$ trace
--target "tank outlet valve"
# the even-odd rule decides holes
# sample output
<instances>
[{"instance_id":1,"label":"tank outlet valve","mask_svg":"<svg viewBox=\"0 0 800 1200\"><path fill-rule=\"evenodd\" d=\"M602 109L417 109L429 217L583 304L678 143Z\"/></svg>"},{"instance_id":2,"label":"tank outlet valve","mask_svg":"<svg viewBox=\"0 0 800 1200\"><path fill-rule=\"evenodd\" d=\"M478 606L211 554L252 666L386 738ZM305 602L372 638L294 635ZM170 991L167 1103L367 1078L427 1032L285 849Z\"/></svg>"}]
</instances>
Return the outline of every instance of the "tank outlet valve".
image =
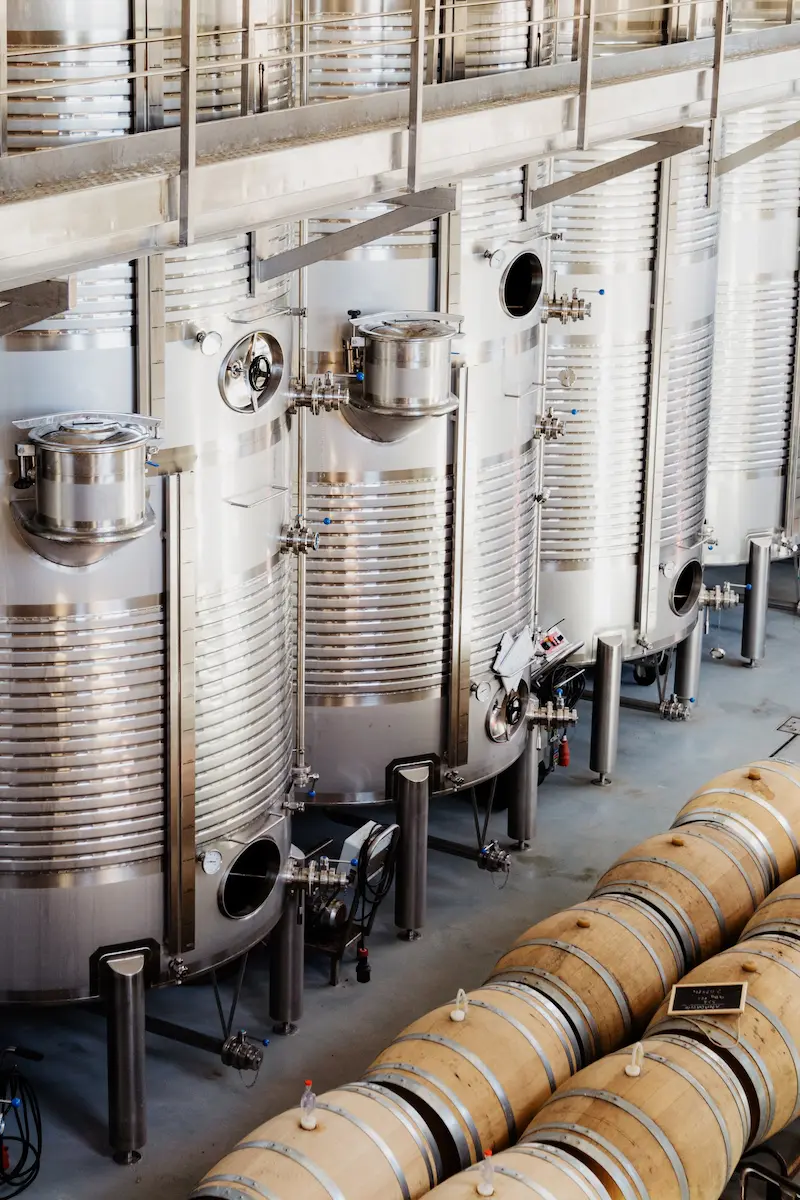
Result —
<instances>
[{"instance_id":1,"label":"tank outlet valve","mask_svg":"<svg viewBox=\"0 0 800 1200\"><path fill-rule=\"evenodd\" d=\"M299 513L292 526L284 526L281 535L280 542L283 550L297 555L307 553L311 550L315 551L319 549L319 534L309 529L304 517Z\"/></svg>"},{"instance_id":2,"label":"tank outlet valve","mask_svg":"<svg viewBox=\"0 0 800 1200\"><path fill-rule=\"evenodd\" d=\"M452 789L456 791L462 787L463 787L466 781L464 776L454 770L450 770L445 773L444 780Z\"/></svg>"},{"instance_id":3,"label":"tank outlet valve","mask_svg":"<svg viewBox=\"0 0 800 1200\"><path fill-rule=\"evenodd\" d=\"M491 874L500 873L509 874L511 863L510 854L501 848L496 840L482 847L478 856L478 864L479 868Z\"/></svg>"},{"instance_id":4,"label":"tank outlet valve","mask_svg":"<svg viewBox=\"0 0 800 1200\"><path fill-rule=\"evenodd\" d=\"M460 1023L466 1020L469 1004L469 1000L464 989L459 989L455 1001L455 1007L450 1013L450 1020L457 1023Z\"/></svg>"},{"instance_id":5,"label":"tank outlet valve","mask_svg":"<svg viewBox=\"0 0 800 1200\"><path fill-rule=\"evenodd\" d=\"M181 957L176 957L171 959L168 965L168 970L171 980L178 985L182 984L189 973L189 967Z\"/></svg>"},{"instance_id":6,"label":"tank outlet valve","mask_svg":"<svg viewBox=\"0 0 800 1200\"><path fill-rule=\"evenodd\" d=\"M740 602L741 598L735 586L726 580L722 585L717 584L711 589L702 584L698 599L698 607L718 611L723 611L737 606Z\"/></svg>"},{"instance_id":7,"label":"tank outlet valve","mask_svg":"<svg viewBox=\"0 0 800 1200\"><path fill-rule=\"evenodd\" d=\"M322 412L338 411L341 407L349 402L349 388L335 381L332 372L327 372L323 377L317 376L309 383L302 383L298 378L291 381L288 395L289 402L288 411L294 413L299 408L308 408L314 416Z\"/></svg>"},{"instance_id":8,"label":"tank outlet valve","mask_svg":"<svg viewBox=\"0 0 800 1200\"><path fill-rule=\"evenodd\" d=\"M775 558L783 559L795 556L798 551L798 543L789 538L786 532L782 532L780 536L773 543L773 553Z\"/></svg>"},{"instance_id":9,"label":"tank outlet valve","mask_svg":"<svg viewBox=\"0 0 800 1200\"><path fill-rule=\"evenodd\" d=\"M223 1065L241 1071L249 1071L258 1072L263 1062L263 1051L262 1046L269 1045L267 1041L258 1044L251 1040L243 1029L230 1036L223 1042L221 1053L221 1060Z\"/></svg>"},{"instance_id":10,"label":"tank outlet valve","mask_svg":"<svg viewBox=\"0 0 800 1200\"><path fill-rule=\"evenodd\" d=\"M319 778L319 774L313 771L308 764L304 763L301 765L297 765L292 768L292 779L293 789L303 792L312 798L316 795L315 786Z\"/></svg>"},{"instance_id":11,"label":"tank outlet valve","mask_svg":"<svg viewBox=\"0 0 800 1200\"><path fill-rule=\"evenodd\" d=\"M639 635L636 640L636 644L648 652L653 650L653 643L644 635Z\"/></svg>"},{"instance_id":12,"label":"tank outlet valve","mask_svg":"<svg viewBox=\"0 0 800 1200\"><path fill-rule=\"evenodd\" d=\"M670 697L660 702L659 709L662 719L672 721L686 721L690 712L690 704L682 702L674 692Z\"/></svg>"},{"instance_id":13,"label":"tank outlet valve","mask_svg":"<svg viewBox=\"0 0 800 1200\"><path fill-rule=\"evenodd\" d=\"M493 1165L491 1161L492 1154L492 1150L486 1150L484 1160L480 1163L478 1168L479 1176L479 1181L476 1187L476 1195L483 1197L491 1197L496 1194L494 1183L495 1173Z\"/></svg>"},{"instance_id":14,"label":"tank outlet valve","mask_svg":"<svg viewBox=\"0 0 800 1200\"><path fill-rule=\"evenodd\" d=\"M339 865L331 862L327 857L321 856L319 860L310 860L306 861L290 858L284 878L287 885L310 893L319 889L333 888L337 889L347 887L350 881L350 872L340 869Z\"/></svg>"},{"instance_id":15,"label":"tank outlet valve","mask_svg":"<svg viewBox=\"0 0 800 1200\"><path fill-rule=\"evenodd\" d=\"M316 1095L312 1090L312 1082L310 1079L305 1081L305 1089L300 1101L300 1126L303 1130L310 1131L316 1130L318 1123L318 1119L316 1113Z\"/></svg>"},{"instance_id":16,"label":"tank outlet valve","mask_svg":"<svg viewBox=\"0 0 800 1200\"><path fill-rule=\"evenodd\" d=\"M552 318L558 319L564 326L570 322L577 322L591 316L591 303L579 296L578 289L574 288L570 297L564 294L559 297L546 295L543 298L541 317L542 322L545 323Z\"/></svg>"},{"instance_id":17,"label":"tank outlet valve","mask_svg":"<svg viewBox=\"0 0 800 1200\"><path fill-rule=\"evenodd\" d=\"M18 476L13 485L16 490L27 490L35 485L35 447L29 443L16 443L15 450L18 462Z\"/></svg>"},{"instance_id":18,"label":"tank outlet valve","mask_svg":"<svg viewBox=\"0 0 800 1200\"><path fill-rule=\"evenodd\" d=\"M578 720L577 710L566 705L562 696L557 696L555 702L549 699L546 704L540 704L538 700L534 697L531 707L528 711L527 718L530 726L542 728L551 731L563 728L568 725L575 725Z\"/></svg>"},{"instance_id":19,"label":"tank outlet valve","mask_svg":"<svg viewBox=\"0 0 800 1200\"><path fill-rule=\"evenodd\" d=\"M564 422L554 414L552 407L550 407L546 414L538 418L534 427L533 435L535 439L542 439L547 442L553 442L564 436L565 430Z\"/></svg>"}]
</instances>

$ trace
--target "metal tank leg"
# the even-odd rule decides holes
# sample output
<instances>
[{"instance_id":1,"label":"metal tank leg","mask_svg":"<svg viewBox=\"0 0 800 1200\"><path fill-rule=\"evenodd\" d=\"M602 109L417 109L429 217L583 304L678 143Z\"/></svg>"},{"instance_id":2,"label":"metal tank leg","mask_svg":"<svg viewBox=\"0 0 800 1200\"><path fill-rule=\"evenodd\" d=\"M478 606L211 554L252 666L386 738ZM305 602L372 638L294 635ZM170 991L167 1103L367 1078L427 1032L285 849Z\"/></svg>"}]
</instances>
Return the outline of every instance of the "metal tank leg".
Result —
<instances>
[{"instance_id":1,"label":"metal tank leg","mask_svg":"<svg viewBox=\"0 0 800 1200\"><path fill-rule=\"evenodd\" d=\"M538 729L534 728L529 730L524 751L508 773L509 798L508 813L508 836L521 849L527 849L534 837L538 803L539 735Z\"/></svg>"},{"instance_id":2,"label":"metal tank leg","mask_svg":"<svg viewBox=\"0 0 800 1200\"><path fill-rule=\"evenodd\" d=\"M590 752L590 769L599 775L592 782L603 787L611 783L611 775L616 763L618 742L623 636L617 634L598 638L596 663L594 673L593 701Z\"/></svg>"},{"instance_id":3,"label":"metal tank leg","mask_svg":"<svg viewBox=\"0 0 800 1200\"><path fill-rule=\"evenodd\" d=\"M703 614L700 614L696 623L689 635L677 648L674 682L674 692L682 703L696 702L699 688L704 630Z\"/></svg>"},{"instance_id":4,"label":"metal tank leg","mask_svg":"<svg viewBox=\"0 0 800 1200\"><path fill-rule=\"evenodd\" d=\"M427 878L428 830L431 787L431 769L429 765L400 767L396 772L394 793L397 804L397 819L400 831L395 893L395 924L407 940L414 940L422 935L418 932L425 923L427 902Z\"/></svg>"},{"instance_id":5,"label":"metal tank leg","mask_svg":"<svg viewBox=\"0 0 800 1200\"><path fill-rule=\"evenodd\" d=\"M297 1024L303 1013L305 932L305 894L299 889L293 889L287 893L281 918L270 936L269 995L269 1010L274 1032L289 1036L297 1031Z\"/></svg>"},{"instance_id":6,"label":"metal tank leg","mask_svg":"<svg viewBox=\"0 0 800 1200\"><path fill-rule=\"evenodd\" d=\"M749 660L749 666L754 667L766 654L766 626L768 606L769 580L772 540L767 537L751 539L746 576L741 654L744 659Z\"/></svg>"},{"instance_id":7,"label":"metal tank leg","mask_svg":"<svg viewBox=\"0 0 800 1200\"><path fill-rule=\"evenodd\" d=\"M145 1046L145 957L142 953L108 959L105 963L107 1003L107 1052L109 1137L115 1163L130 1165L139 1161L146 1138Z\"/></svg>"}]
</instances>

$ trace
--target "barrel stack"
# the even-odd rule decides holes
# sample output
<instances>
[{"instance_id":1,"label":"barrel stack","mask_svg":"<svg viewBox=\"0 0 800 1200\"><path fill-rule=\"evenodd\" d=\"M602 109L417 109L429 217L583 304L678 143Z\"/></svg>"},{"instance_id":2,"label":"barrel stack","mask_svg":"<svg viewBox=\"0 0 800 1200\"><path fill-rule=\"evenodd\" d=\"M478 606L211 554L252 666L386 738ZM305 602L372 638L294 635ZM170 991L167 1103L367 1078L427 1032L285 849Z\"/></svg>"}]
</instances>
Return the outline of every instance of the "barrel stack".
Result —
<instances>
[{"instance_id":1,"label":"barrel stack","mask_svg":"<svg viewBox=\"0 0 800 1200\"><path fill-rule=\"evenodd\" d=\"M672 829L629 850L603 875L589 900L535 924L499 959L485 985L431 1012L402 1031L357 1082L318 1098L312 1122L302 1106L273 1118L243 1140L198 1186L194 1199L254 1200L266 1194L276 1200L414 1200L434 1188L435 1200L494 1194L507 1198L556 1195L561 1200L716 1200L745 1146L766 1137L800 1107L799 1022L767 996L776 978L800 1013L800 887L790 879L797 869L800 832L800 766L770 759L725 773L696 792L680 812ZM680 977L708 979L734 969L753 981L734 1052L719 1047L720 1028L665 1017L667 996ZM640 1053L620 1049L642 1033L656 1013ZM774 1030L774 1061L759 1048L765 1030ZM746 942L719 954L746 930Z\"/></svg>"}]
</instances>

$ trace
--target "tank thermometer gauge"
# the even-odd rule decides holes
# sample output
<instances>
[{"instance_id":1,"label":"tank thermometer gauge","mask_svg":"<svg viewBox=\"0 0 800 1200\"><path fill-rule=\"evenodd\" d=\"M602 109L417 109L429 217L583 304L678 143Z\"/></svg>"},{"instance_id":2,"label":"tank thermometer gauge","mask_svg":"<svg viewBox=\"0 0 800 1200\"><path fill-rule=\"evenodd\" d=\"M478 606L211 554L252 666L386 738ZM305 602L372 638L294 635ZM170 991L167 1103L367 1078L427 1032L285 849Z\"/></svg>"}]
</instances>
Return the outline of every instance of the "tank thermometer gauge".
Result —
<instances>
[{"instance_id":1,"label":"tank thermometer gauge","mask_svg":"<svg viewBox=\"0 0 800 1200\"><path fill-rule=\"evenodd\" d=\"M198 860L202 867L204 873L208 875L215 875L221 870L223 860L221 852L215 849L209 849L201 852L198 856Z\"/></svg>"}]
</instances>

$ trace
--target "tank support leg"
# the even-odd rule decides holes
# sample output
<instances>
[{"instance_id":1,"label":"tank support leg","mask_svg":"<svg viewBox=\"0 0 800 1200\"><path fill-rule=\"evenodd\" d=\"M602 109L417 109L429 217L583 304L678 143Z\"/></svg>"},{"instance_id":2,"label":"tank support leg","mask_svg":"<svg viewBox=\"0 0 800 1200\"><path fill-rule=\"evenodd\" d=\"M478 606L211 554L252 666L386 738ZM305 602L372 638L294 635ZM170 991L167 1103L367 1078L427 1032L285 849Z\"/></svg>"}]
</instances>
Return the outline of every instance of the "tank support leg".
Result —
<instances>
[{"instance_id":1,"label":"tank support leg","mask_svg":"<svg viewBox=\"0 0 800 1200\"><path fill-rule=\"evenodd\" d=\"M270 936L269 995L269 1008L274 1032L284 1035L294 1034L303 1012L305 928L305 894L299 889L291 889L287 892L281 918Z\"/></svg>"},{"instance_id":2,"label":"tank support leg","mask_svg":"<svg viewBox=\"0 0 800 1200\"><path fill-rule=\"evenodd\" d=\"M743 658L749 661L749 666L754 667L766 654L766 626L768 606L769 580L772 540L766 537L751 539L746 576L746 589L744 597L744 609L741 653Z\"/></svg>"},{"instance_id":3,"label":"tank support leg","mask_svg":"<svg viewBox=\"0 0 800 1200\"><path fill-rule=\"evenodd\" d=\"M145 1046L145 955L136 953L106 960L104 969L107 1000L107 1051L109 1138L115 1162L129 1166L139 1161L146 1138Z\"/></svg>"},{"instance_id":4,"label":"tank support leg","mask_svg":"<svg viewBox=\"0 0 800 1200\"><path fill-rule=\"evenodd\" d=\"M590 769L599 776L591 782L602 786L610 784L617 757L623 641L622 635L616 634L598 638L594 684L590 752Z\"/></svg>"},{"instance_id":5,"label":"tank support leg","mask_svg":"<svg viewBox=\"0 0 800 1200\"><path fill-rule=\"evenodd\" d=\"M407 940L414 940L421 936L420 931L425 922L427 902L428 829L431 788L431 769L429 765L411 766L397 768L395 775L394 794L397 805L397 819L400 830L395 896L395 924Z\"/></svg>"},{"instance_id":6,"label":"tank support leg","mask_svg":"<svg viewBox=\"0 0 800 1200\"><path fill-rule=\"evenodd\" d=\"M690 634L677 648L674 682L674 692L682 703L695 703L699 689L704 629L704 621L702 612Z\"/></svg>"},{"instance_id":7,"label":"tank support leg","mask_svg":"<svg viewBox=\"0 0 800 1200\"><path fill-rule=\"evenodd\" d=\"M522 849L527 849L534 837L538 802L539 739L539 730L534 727L529 730L524 751L508 772L509 799L508 812L508 837Z\"/></svg>"}]
</instances>

